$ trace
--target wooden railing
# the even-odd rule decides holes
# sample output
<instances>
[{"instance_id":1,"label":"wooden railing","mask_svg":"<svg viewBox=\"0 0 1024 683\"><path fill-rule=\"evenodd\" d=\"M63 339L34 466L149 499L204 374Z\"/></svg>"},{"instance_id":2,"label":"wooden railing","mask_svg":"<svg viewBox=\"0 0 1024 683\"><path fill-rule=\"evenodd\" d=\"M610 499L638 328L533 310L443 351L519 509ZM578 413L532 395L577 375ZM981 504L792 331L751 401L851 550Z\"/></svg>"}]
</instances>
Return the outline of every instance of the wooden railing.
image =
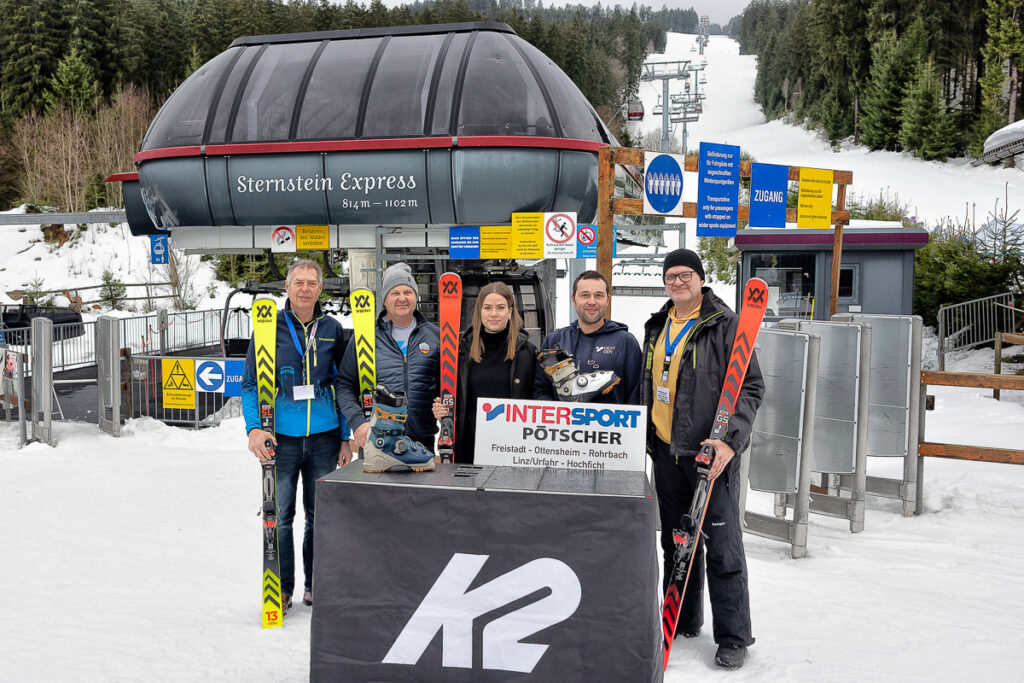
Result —
<instances>
[{"instance_id":1,"label":"wooden railing","mask_svg":"<svg viewBox=\"0 0 1024 683\"><path fill-rule=\"evenodd\" d=\"M1020 450L928 442L920 442L919 447L919 455L923 456L1024 465L1024 450ZM1024 375L999 375L993 374L935 371L921 371L921 385L953 386L1010 390L1024 390Z\"/></svg>"}]
</instances>

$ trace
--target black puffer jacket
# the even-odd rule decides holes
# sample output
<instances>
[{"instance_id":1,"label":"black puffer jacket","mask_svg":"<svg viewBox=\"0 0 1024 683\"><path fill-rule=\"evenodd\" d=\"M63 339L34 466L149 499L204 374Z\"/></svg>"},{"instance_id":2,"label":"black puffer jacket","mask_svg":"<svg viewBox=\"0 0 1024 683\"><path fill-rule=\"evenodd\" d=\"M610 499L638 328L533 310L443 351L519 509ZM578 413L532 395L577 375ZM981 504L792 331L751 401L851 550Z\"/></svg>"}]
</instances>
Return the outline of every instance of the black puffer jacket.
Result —
<instances>
[{"instance_id":1,"label":"black puffer jacket","mask_svg":"<svg viewBox=\"0 0 1024 683\"><path fill-rule=\"evenodd\" d=\"M671 454L681 460L685 457L693 458L700 449L700 442L708 438L712 430L739 316L708 288L704 286L702 303L697 323L684 348L677 379L671 436ZM755 353L751 359L734 414L730 420L725 442L738 454L745 449L750 439L752 424L766 389ZM652 371L655 344L666 322L672 303L670 299L658 312L654 313L645 325L644 374L641 387L644 404L650 410L653 404ZM648 444L657 438L652 425L648 426Z\"/></svg>"},{"instance_id":2,"label":"black puffer jacket","mask_svg":"<svg viewBox=\"0 0 1024 683\"><path fill-rule=\"evenodd\" d=\"M458 455L459 444L466 443L465 439L475 439L475 434L466 434L466 416L468 411L476 410L476 406L467 405L467 398L471 359L469 354L473 338L472 329L468 329L461 337L459 347L457 390L456 401L456 420L454 438L456 461L460 461ZM510 375L511 395L506 397L495 396L495 398L528 399L532 398L535 367L537 351L524 332L520 332L517 337L516 351L512 361L507 361Z\"/></svg>"},{"instance_id":3,"label":"black puffer jacket","mask_svg":"<svg viewBox=\"0 0 1024 683\"><path fill-rule=\"evenodd\" d=\"M437 424L432 412L432 400L438 395L440 354L439 347L440 330L417 310L414 315L416 325L408 341L408 354L403 354L392 336L392 324L383 310L377 318L375 332L375 351L376 381L394 391L406 393L409 408L405 434L433 451ZM362 409L355 353L356 343L349 343L342 361L338 403L350 427L354 430L367 421Z\"/></svg>"}]
</instances>

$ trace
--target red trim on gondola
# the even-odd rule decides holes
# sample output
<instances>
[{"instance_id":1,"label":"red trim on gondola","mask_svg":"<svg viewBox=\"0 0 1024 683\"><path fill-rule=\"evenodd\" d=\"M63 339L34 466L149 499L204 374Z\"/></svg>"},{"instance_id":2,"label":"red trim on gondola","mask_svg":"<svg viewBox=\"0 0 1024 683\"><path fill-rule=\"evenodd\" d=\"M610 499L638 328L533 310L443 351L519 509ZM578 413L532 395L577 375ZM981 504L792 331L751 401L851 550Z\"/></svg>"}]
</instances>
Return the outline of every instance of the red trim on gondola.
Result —
<instances>
[{"instance_id":1,"label":"red trim on gondola","mask_svg":"<svg viewBox=\"0 0 1024 683\"><path fill-rule=\"evenodd\" d=\"M137 163L151 159L199 156L203 149L199 146L183 146L181 147L175 147L154 149L136 153L133 160Z\"/></svg>"},{"instance_id":2,"label":"red trim on gondola","mask_svg":"<svg viewBox=\"0 0 1024 683\"><path fill-rule=\"evenodd\" d=\"M115 182L138 181L139 177L138 172L124 172L120 173L114 173L104 179L104 182Z\"/></svg>"},{"instance_id":3,"label":"red trim on gondola","mask_svg":"<svg viewBox=\"0 0 1024 683\"><path fill-rule=\"evenodd\" d=\"M322 141L255 143L207 145L204 153L208 156L258 154L309 153L340 151L360 151L468 147L524 147L577 150L596 152L607 144L600 142L564 138L525 136L440 136L434 137ZM200 146L190 146L147 150L136 154L134 158L136 163L154 159L204 155Z\"/></svg>"}]
</instances>

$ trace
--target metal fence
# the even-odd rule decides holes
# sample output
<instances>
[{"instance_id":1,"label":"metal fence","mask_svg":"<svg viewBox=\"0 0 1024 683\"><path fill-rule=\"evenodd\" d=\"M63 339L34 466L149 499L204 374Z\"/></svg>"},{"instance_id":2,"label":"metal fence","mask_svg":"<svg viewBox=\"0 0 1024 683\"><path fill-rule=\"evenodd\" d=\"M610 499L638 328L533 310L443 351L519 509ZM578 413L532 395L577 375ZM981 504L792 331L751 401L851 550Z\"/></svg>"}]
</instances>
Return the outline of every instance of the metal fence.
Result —
<instances>
[{"instance_id":1,"label":"metal fence","mask_svg":"<svg viewBox=\"0 0 1024 683\"><path fill-rule=\"evenodd\" d=\"M163 354L205 347L220 349L222 324L227 338L249 338L251 331L248 309L237 308L227 312L227 317L222 309L177 312L157 311L146 315L118 318L121 344L135 354L159 353ZM57 372L96 365L95 321L53 324L52 369ZM31 352L31 327L0 329L0 342L30 356Z\"/></svg>"},{"instance_id":2,"label":"metal fence","mask_svg":"<svg viewBox=\"0 0 1024 683\"><path fill-rule=\"evenodd\" d=\"M938 311L938 359L940 371L945 369L945 355L952 352L969 349L982 344L994 342L996 332L1015 332L1015 316L1021 312L1013 307L1013 298L1010 292L977 299L953 305L940 307Z\"/></svg>"},{"instance_id":3,"label":"metal fence","mask_svg":"<svg viewBox=\"0 0 1024 683\"><path fill-rule=\"evenodd\" d=\"M170 360L160 355L132 355L131 360L127 399L127 418L149 416L169 424L187 425L194 428L218 425L222 419L242 414L239 397L226 397L223 393L195 391L191 407L169 407L164 404L164 392L165 380L162 361ZM198 362L227 359L210 357L192 358L177 356L173 360Z\"/></svg>"}]
</instances>

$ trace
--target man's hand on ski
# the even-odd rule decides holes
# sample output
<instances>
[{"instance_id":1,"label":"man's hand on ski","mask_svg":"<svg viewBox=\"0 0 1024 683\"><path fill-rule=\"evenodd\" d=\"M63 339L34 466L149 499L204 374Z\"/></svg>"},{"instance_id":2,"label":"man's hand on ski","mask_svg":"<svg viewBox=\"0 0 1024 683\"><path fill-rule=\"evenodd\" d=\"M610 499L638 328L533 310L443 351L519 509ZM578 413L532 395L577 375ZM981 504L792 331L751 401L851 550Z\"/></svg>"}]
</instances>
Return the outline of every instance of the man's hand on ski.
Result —
<instances>
[{"instance_id":1,"label":"man's hand on ski","mask_svg":"<svg viewBox=\"0 0 1024 683\"><path fill-rule=\"evenodd\" d=\"M370 428L370 422L368 421L362 424L353 431L353 436L352 441L354 441L359 449L365 448L365 446Z\"/></svg>"},{"instance_id":2,"label":"man's hand on ski","mask_svg":"<svg viewBox=\"0 0 1024 683\"><path fill-rule=\"evenodd\" d=\"M727 444L723 441L716 439L705 439L700 445L710 444L714 450L714 456L708 478L712 481L716 479L735 455L735 451Z\"/></svg>"},{"instance_id":3,"label":"man's hand on ski","mask_svg":"<svg viewBox=\"0 0 1024 683\"><path fill-rule=\"evenodd\" d=\"M343 467L349 463L352 459L352 452L348 440L342 440L341 446L339 451L338 460L338 466Z\"/></svg>"},{"instance_id":4,"label":"man's hand on ski","mask_svg":"<svg viewBox=\"0 0 1024 683\"><path fill-rule=\"evenodd\" d=\"M260 461L266 461L272 457L265 444L266 440L270 439L276 448L277 443L273 433L257 428L250 431L248 435L249 449Z\"/></svg>"}]
</instances>

